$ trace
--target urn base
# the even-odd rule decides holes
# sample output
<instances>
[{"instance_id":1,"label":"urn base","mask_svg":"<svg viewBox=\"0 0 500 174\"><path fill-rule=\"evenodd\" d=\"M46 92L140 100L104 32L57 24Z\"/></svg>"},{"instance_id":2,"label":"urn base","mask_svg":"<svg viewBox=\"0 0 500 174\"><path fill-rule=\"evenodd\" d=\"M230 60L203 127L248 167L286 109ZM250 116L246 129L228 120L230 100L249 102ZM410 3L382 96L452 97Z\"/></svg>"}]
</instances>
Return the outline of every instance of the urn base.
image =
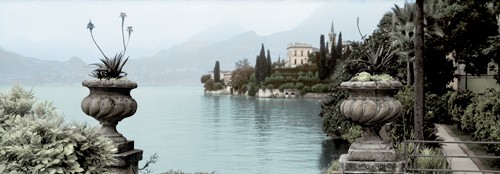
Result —
<instances>
[{"instance_id":1,"label":"urn base","mask_svg":"<svg viewBox=\"0 0 500 174\"><path fill-rule=\"evenodd\" d=\"M396 174L403 174L406 163L404 160L393 161L387 162L365 161L355 161L349 160L350 156L350 155L346 154L342 154L339 159L340 167L339 172L345 174L364 174L364 173L368 174L368 173L372 174L376 173L385 174L391 173Z\"/></svg>"}]
</instances>

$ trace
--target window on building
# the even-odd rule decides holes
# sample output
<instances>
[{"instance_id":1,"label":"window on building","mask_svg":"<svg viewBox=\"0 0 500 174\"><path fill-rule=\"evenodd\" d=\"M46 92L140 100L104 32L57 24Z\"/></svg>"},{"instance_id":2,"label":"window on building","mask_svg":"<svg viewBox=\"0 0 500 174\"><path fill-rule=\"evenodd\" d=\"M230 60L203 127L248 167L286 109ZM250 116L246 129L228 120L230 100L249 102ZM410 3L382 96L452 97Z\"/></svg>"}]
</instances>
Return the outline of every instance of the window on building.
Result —
<instances>
[{"instance_id":1,"label":"window on building","mask_svg":"<svg viewBox=\"0 0 500 174\"><path fill-rule=\"evenodd\" d=\"M294 50L294 56L297 56L297 50Z\"/></svg>"},{"instance_id":2,"label":"window on building","mask_svg":"<svg viewBox=\"0 0 500 174\"><path fill-rule=\"evenodd\" d=\"M301 56L303 56L303 50L301 50Z\"/></svg>"},{"instance_id":3,"label":"window on building","mask_svg":"<svg viewBox=\"0 0 500 174\"><path fill-rule=\"evenodd\" d=\"M297 64L297 60L295 58L294 63L295 64Z\"/></svg>"},{"instance_id":4,"label":"window on building","mask_svg":"<svg viewBox=\"0 0 500 174\"><path fill-rule=\"evenodd\" d=\"M303 64L303 60L301 60L301 64Z\"/></svg>"}]
</instances>

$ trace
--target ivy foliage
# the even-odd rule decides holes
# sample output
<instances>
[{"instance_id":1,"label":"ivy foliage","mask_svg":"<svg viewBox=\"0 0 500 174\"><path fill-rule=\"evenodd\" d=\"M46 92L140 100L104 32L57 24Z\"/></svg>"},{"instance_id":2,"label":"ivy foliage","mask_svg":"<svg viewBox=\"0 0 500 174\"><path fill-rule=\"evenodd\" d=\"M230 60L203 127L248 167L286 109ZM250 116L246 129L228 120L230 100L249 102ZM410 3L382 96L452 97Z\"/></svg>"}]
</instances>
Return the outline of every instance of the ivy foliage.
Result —
<instances>
[{"instance_id":1,"label":"ivy foliage","mask_svg":"<svg viewBox=\"0 0 500 174\"><path fill-rule=\"evenodd\" d=\"M111 165L114 161L113 155L116 150L111 140L105 138L99 128L76 123L66 124L51 103L47 102L36 103L33 92L25 90L18 85L13 87L9 93L0 93L0 173L106 173L107 171L105 167Z\"/></svg>"}]
</instances>

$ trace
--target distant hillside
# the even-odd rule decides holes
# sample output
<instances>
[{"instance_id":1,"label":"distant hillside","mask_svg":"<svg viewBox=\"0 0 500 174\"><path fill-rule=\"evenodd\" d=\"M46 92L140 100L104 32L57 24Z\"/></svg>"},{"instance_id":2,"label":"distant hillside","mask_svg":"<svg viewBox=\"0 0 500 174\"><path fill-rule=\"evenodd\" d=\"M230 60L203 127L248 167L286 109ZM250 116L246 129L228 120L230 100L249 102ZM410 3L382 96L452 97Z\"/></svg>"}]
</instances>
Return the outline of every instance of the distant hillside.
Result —
<instances>
[{"instance_id":1,"label":"distant hillside","mask_svg":"<svg viewBox=\"0 0 500 174\"><path fill-rule=\"evenodd\" d=\"M272 60L276 61L279 55L282 59L287 59L286 48L288 44L295 42L311 43L315 46L319 45L319 39L321 34L327 34L330 30L333 14L332 7L324 6L319 9L300 24L291 30L275 33L268 36L259 36L254 31L249 31L238 34L227 39L213 44L198 42L194 41L206 41L209 36L213 35L221 37L221 33L214 29L207 30L197 35L189 41L167 50L163 50L154 56L139 59L131 60L125 69L129 74L129 78L133 80L140 81L147 84L167 84L174 85L176 84L187 85L200 83L199 78L213 69L216 60L220 61L221 70L230 70L234 69L234 63L245 58L249 59L251 63L255 63L255 57L259 52L262 42L266 49L270 49ZM239 31L235 29L232 31Z\"/></svg>"},{"instance_id":2,"label":"distant hillside","mask_svg":"<svg viewBox=\"0 0 500 174\"><path fill-rule=\"evenodd\" d=\"M76 57L72 58L64 62L52 61L26 57L15 53L6 51L0 48L0 84L13 84L18 83L30 85L39 84L73 84L81 82L89 72L89 68L84 67L88 65Z\"/></svg>"},{"instance_id":3,"label":"distant hillside","mask_svg":"<svg viewBox=\"0 0 500 174\"><path fill-rule=\"evenodd\" d=\"M253 64L263 42L266 49L270 49L272 60L276 61L279 57L286 59L286 48L288 44L295 42L311 43L314 47L319 45L319 38L321 34L326 34L330 31L330 27L334 14L331 6L326 5L320 8L300 24L288 31L279 32L266 36L260 36L252 31L247 31L233 22L224 23L213 26L196 35L188 41L166 50L161 50L154 56L132 59L124 66L124 71L128 73L128 78L144 85L198 85L200 77L213 69L216 60L220 61L221 70L233 70L235 62L246 58ZM65 62L50 61L27 57L0 49L0 84L20 82L34 84L62 83L69 84L80 83L93 70L88 65L78 58L72 58Z\"/></svg>"}]
</instances>

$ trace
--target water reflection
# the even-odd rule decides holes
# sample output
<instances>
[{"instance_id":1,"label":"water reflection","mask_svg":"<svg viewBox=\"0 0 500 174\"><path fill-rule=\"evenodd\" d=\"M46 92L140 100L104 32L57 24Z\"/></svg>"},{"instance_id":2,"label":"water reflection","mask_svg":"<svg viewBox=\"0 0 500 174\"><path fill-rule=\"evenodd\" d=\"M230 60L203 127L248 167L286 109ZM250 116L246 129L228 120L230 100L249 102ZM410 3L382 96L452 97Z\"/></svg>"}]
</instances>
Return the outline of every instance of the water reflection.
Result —
<instances>
[{"instance_id":1,"label":"water reflection","mask_svg":"<svg viewBox=\"0 0 500 174\"><path fill-rule=\"evenodd\" d=\"M343 140L339 140L330 138L328 138L322 141L322 149L321 154L319 160L319 164L318 166L320 170L324 170L324 169L329 167L332 161L333 161L339 158L341 154L346 154L348 150L349 146L348 142Z\"/></svg>"}]
</instances>

